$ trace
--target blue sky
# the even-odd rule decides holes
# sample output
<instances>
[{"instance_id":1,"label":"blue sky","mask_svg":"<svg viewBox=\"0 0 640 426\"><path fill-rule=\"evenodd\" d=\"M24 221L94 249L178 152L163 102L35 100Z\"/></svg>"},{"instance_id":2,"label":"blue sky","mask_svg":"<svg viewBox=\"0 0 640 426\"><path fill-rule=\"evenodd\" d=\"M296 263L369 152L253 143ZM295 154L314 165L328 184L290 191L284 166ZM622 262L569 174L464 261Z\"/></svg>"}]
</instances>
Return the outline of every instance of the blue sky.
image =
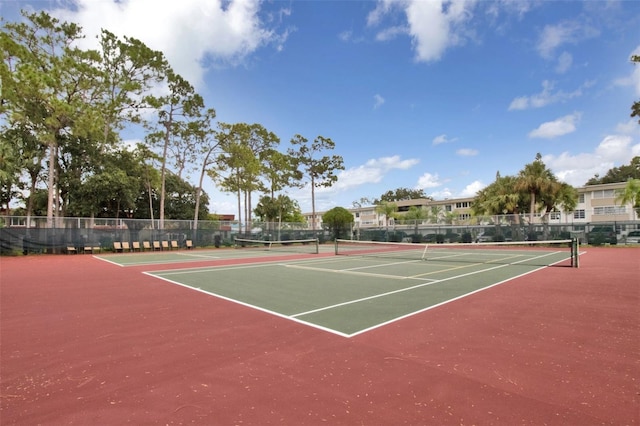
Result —
<instances>
[{"instance_id":1,"label":"blue sky","mask_svg":"<svg viewBox=\"0 0 640 426\"><path fill-rule=\"evenodd\" d=\"M283 151L296 133L312 139L319 135L333 139L346 167L333 187L316 190L316 210L323 211L335 206L350 207L363 197L375 198L398 187L420 189L437 199L471 196L495 180L496 173L515 174L541 153L546 164L560 179L579 187L594 175L627 163L640 153L640 125L629 117L631 104L640 99L640 67L630 64L631 54L640 54L640 1L284 1L140 0L18 1L0 1L0 14L14 20L20 8L44 9L61 18L81 24L90 42L101 28L140 39L166 54L174 68L195 85L222 122L259 123L280 136ZM221 194L209 179L204 186L211 198L210 211L218 213L237 212L234 195ZM310 188L287 191L305 211L311 211Z\"/></svg>"}]
</instances>

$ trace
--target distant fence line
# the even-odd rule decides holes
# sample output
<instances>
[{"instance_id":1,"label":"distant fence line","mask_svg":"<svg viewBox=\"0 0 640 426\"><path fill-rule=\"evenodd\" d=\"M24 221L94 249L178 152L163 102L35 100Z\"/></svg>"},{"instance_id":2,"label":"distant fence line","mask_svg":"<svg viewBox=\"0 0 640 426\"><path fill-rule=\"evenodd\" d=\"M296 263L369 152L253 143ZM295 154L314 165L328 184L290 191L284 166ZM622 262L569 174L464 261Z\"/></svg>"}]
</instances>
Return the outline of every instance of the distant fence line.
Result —
<instances>
[{"instance_id":1,"label":"distant fence line","mask_svg":"<svg viewBox=\"0 0 640 426\"><path fill-rule=\"evenodd\" d=\"M219 247L232 245L235 237L275 240L318 238L322 243L336 236L363 240L441 243L445 242L512 241L577 238L583 243L589 242L589 235L607 233L603 242L613 244L625 242L626 235L633 230L640 230L640 221L629 221L582 223L544 223L540 221L529 223L528 215L517 216L496 216L476 217L463 221L432 223L428 220L395 220L388 225L360 226L357 222L345 229L331 230L324 228L313 231L308 223L254 222L250 224L238 221L198 221L197 225L193 220L164 220L162 228L159 220L111 218L54 218L54 227L47 227L47 217L0 216L0 253L60 253L70 246L81 248L87 245L99 246L106 250L112 249L113 242L176 241L182 246L190 239L196 247Z\"/></svg>"}]
</instances>

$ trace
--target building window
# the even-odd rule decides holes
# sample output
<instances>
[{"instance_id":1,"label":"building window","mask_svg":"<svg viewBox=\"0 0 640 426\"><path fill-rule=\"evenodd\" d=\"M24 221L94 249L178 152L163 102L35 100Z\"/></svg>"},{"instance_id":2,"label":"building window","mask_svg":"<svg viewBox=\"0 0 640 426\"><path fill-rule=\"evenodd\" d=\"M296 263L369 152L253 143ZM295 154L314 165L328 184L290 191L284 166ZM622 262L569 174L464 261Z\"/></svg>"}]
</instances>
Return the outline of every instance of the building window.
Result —
<instances>
[{"instance_id":1,"label":"building window","mask_svg":"<svg viewBox=\"0 0 640 426\"><path fill-rule=\"evenodd\" d=\"M585 214L585 210L583 209L579 210L574 211L574 219L584 219L586 218Z\"/></svg>"},{"instance_id":2,"label":"building window","mask_svg":"<svg viewBox=\"0 0 640 426\"><path fill-rule=\"evenodd\" d=\"M593 198L595 199L610 198L614 198L615 196L615 192L612 188L608 190L603 190L593 191Z\"/></svg>"},{"instance_id":3,"label":"building window","mask_svg":"<svg viewBox=\"0 0 640 426\"><path fill-rule=\"evenodd\" d=\"M586 194L583 193L579 194L579 198L578 202L584 204L585 202L585 195Z\"/></svg>"},{"instance_id":4,"label":"building window","mask_svg":"<svg viewBox=\"0 0 640 426\"><path fill-rule=\"evenodd\" d=\"M446 205L445 207L445 211L447 212L451 212L452 210L452 205L448 204L450 205Z\"/></svg>"},{"instance_id":5,"label":"building window","mask_svg":"<svg viewBox=\"0 0 640 426\"><path fill-rule=\"evenodd\" d=\"M604 206L602 207L595 207L593 213L595 215L619 215L626 214L626 206Z\"/></svg>"},{"instance_id":6,"label":"building window","mask_svg":"<svg viewBox=\"0 0 640 426\"><path fill-rule=\"evenodd\" d=\"M463 213L465 214L459 214L458 216L459 220L467 220L471 218L471 214L467 213Z\"/></svg>"},{"instance_id":7,"label":"building window","mask_svg":"<svg viewBox=\"0 0 640 426\"><path fill-rule=\"evenodd\" d=\"M469 206L469 202L457 202L456 204L456 208L458 209L463 208L468 208Z\"/></svg>"},{"instance_id":8,"label":"building window","mask_svg":"<svg viewBox=\"0 0 640 426\"><path fill-rule=\"evenodd\" d=\"M10 226L15 227L25 227L26 225L26 218L20 217L11 217L10 222Z\"/></svg>"},{"instance_id":9,"label":"building window","mask_svg":"<svg viewBox=\"0 0 640 426\"><path fill-rule=\"evenodd\" d=\"M552 211L554 212L550 212L550 220L560 220L561 218L561 213L556 211Z\"/></svg>"}]
</instances>

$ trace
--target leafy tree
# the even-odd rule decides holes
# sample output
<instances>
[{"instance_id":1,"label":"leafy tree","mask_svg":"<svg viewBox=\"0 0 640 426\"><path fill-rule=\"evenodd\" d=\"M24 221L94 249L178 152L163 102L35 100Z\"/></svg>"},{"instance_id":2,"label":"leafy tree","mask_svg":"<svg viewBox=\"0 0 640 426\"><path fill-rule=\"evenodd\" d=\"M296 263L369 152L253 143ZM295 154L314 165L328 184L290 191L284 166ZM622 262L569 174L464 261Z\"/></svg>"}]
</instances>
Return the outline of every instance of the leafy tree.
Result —
<instances>
[{"instance_id":1,"label":"leafy tree","mask_svg":"<svg viewBox=\"0 0 640 426\"><path fill-rule=\"evenodd\" d=\"M3 134L0 138L0 208L5 207L7 212L9 211L9 205L12 199L18 195L19 179L20 167L16 147L12 142L10 138L7 138L7 132L3 132Z\"/></svg>"},{"instance_id":2,"label":"leafy tree","mask_svg":"<svg viewBox=\"0 0 640 426\"><path fill-rule=\"evenodd\" d=\"M343 157L336 155L321 155L325 151L335 149L335 143L329 138L319 136L311 143L305 138L298 134L291 139L291 143L294 148L289 148L288 152L303 169L304 176L308 178L310 183L312 199L312 229L315 230L316 224L315 201L315 187L330 187L337 181L337 177L335 173L338 170L344 170Z\"/></svg>"},{"instance_id":3,"label":"leafy tree","mask_svg":"<svg viewBox=\"0 0 640 426\"><path fill-rule=\"evenodd\" d=\"M502 177L498 171L495 182L478 192L470 207L475 215L509 215L514 226L520 224L520 214L526 212L530 214L529 226L533 226L533 218L535 213L542 213L541 218L547 225L548 214L558 206L569 211L573 210L577 204L578 194L575 188L565 183L560 182L550 170L542 162L541 155L537 154L535 161L526 165L516 177L510 176ZM515 231L519 232L517 226Z\"/></svg>"},{"instance_id":4,"label":"leafy tree","mask_svg":"<svg viewBox=\"0 0 640 426\"><path fill-rule=\"evenodd\" d=\"M347 237L351 230L354 220L353 214L343 207L335 207L323 214L322 219L323 224L328 227L331 233L335 239Z\"/></svg>"},{"instance_id":5,"label":"leafy tree","mask_svg":"<svg viewBox=\"0 0 640 426\"><path fill-rule=\"evenodd\" d=\"M245 172L245 212L247 232L249 232L252 212L252 192L255 190L267 190L260 178L265 175L270 178L270 184L278 186L282 182L274 181L272 177L273 170L269 170L269 158L274 158L275 147L281 142L275 133L269 131L261 125L253 123L252 125L240 124L243 143L246 144L255 160L256 167L246 168ZM282 171L286 173L290 173L291 167L289 164L287 169ZM284 181L286 182L286 177L283 177Z\"/></svg>"},{"instance_id":6,"label":"leafy tree","mask_svg":"<svg viewBox=\"0 0 640 426\"><path fill-rule=\"evenodd\" d=\"M430 197L425 194L423 189L419 189L397 188L398 189L388 191L381 195L379 199L374 200L373 204L379 204L382 202L394 202L407 200L420 199L427 199L432 200L432 197Z\"/></svg>"},{"instance_id":7,"label":"leafy tree","mask_svg":"<svg viewBox=\"0 0 640 426\"><path fill-rule=\"evenodd\" d=\"M276 222L279 230L283 223L304 223L305 221L298 203L286 195L281 194L274 198L266 195L261 197L254 211L259 220L263 222L267 222L269 231L273 233L276 228ZM277 239L280 239L279 232Z\"/></svg>"},{"instance_id":8,"label":"leafy tree","mask_svg":"<svg viewBox=\"0 0 640 426\"><path fill-rule=\"evenodd\" d=\"M99 98L94 101L101 105L101 111L104 118L104 138L106 143L112 135L117 138L116 132L124 128L124 123L140 123L142 119L140 114L142 110L149 108L149 91L153 85L161 82L164 77L164 71L168 66L166 60L161 52L152 50L139 40L125 36L121 39L103 28L99 37L101 60L98 66L100 74L100 82L103 88Z\"/></svg>"},{"instance_id":9,"label":"leafy tree","mask_svg":"<svg viewBox=\"0 0 640 426\"><path fill-rule=\"evenodd\" d=\"M271 198L274 198L276 193L288 187L300 187L300 181L303 176L302 172L298 170L296 159L291 156L278 151L274 149L272 149L264 154L263 164L265 169L264 174L266 181L266 186L270 193Z\"/></svg>"},{"instance_id":10,"label":"leafy tree","mask_svg":"<svg viewBox=\"0 0 640 426\"><path fill-rule=\"evenodd\" d=\"M85 209L83 213L88 213L92 216L103 217L112 217L119 218L122 211L133 211L138 188L135 177L128 176L124 170L116 168L106 170L100 173L92 175L86 180L82 186L83 205Z\"/></svg>"},{"instance_id":11,"label":"leafy tree","mask_svg":"<svg viewBox=\"0 0 640 426\"><path fill-rule=\"evenodd\" d=\"M195 209L194 218L194 230L197 230L200 205L200 199L202 192L204 177L208 170L217 160L216 151L220 146L216 132L211 125L216 115L214 108L209 108L201 118L188 124L188 131L184 137L192 139L191 145L196 152L201 156L202 160L197 188Z\"/></svg>"},{"instance_id":12,"label":"leafy tree","mask_svg":"<svg viewBox=\"0 0 640 426\"><path fill-rule=\"evenodd\" d=\"M236 193L238 212L238 220L242 219L242 194L246 187L246 172L247 168L255 170L260 166L248 147L242 144L240 135L236 131L233 124L220 123L218 135L222 152L218 159L220 170L214 174L209 171L209 175L216 178L223 190Z\"/></svg>"},{"instance_id":13,"label":"leafy tree","mask_svg":"<svg viewBox=\"0 0 640 426\"><path fill-rule=\"evenodd\" d=\"M97 97L101 89L96 65L100 59L99 52L92 50L83 51L75 43L83 37L80 27L72 23L61 22L45 13L33 14L23 12L25 21L18 23L6 23L0 33L0 49L3 53L3 64L0 70L3 87L3 109L9 125L21 124L31 129L46 146L48 151L48 185L47 223L50 228L53 224L54 207L57 215L58 187L57 173L59 148L67 139L68 134L78 138L95 139L95 135L104 128L99 108L90 102Z\"/></svg>"},{"instance_id":14,"label":"leafy tree","mask_svg":"<svg viewBox=\"0 0 640 426\"><path fill-rule=\"evenodd\" d=\"M241 218L242 194L244 194L245 220L246 231L248 234L251 221L251 193L256 190L264 190L265 186L260 178L265 170L263 162L273 150L279 141L276 135L268 131L262 126L258 124L249 125L245 123L227 124L221 122L219 136L222 155L218 157L222 172L228 172L220 181L222 188L228 191L236 192L238 203L238 217Z\"/></svg>"},{"instance_id":15,"label":"leafy tree","mask_svg":"<svg viewBox=\"0 0 640 426\"><path fill-rule=\"evenodd\" d=\"M512 215L513 220L515 225L519 224L519 214L527 209L528 201L528 194L523 194L517 191L515 187L517 180L514 176L508 176L502 177L498 171L494 182L478 192L472 203L471 208L474 215Z\"/></svg>"},{"instance_id":16,"label":"leafy tree","mask_svg":"<svg viewBox=\"0 0 640 426\"><path fill-rule=\"evenodd\" d=\"M353 207L356 208L360 208L364 205L369 205L376 204L370 198L366 197L363 197L358 200L352 202Z\"/></svg>"},{"instance_id":17,"label":"leafy tree","mask_svg":"<svg viewBox=\"0 0 640 426\"><path fill-rule=\"evenodd\" d=\"M166 188L167 162L169 158L168 154L173 142L180 140L186 122L199 116L201 110L204 106L204 102L201 96L197 94L191 84L167 66L164 71L169 92L164 96L149 98L149 102L157 110L157 123L154 131L146 136L147 141L153 146L159 147L161 152L161 179L159 216L160 228L164 228Z\"/></svg>"},{"instance_id":18,"label":"leafy tree","mask_svg":"<svg viewBox=\"0 0 640 426\"><path fill-rule=\"evenodd\" d=\"M640 216L640 179L629 179L623 190L620 191L618 195L618 199L622 204L631 203L637 215Z\"/></svg>"},{"instance_id":19,"label":"leafy tree","mask_svg":"<svg viewBox=\"0 0 640 426\"><path fill-rule=\"evenodd\" d=\"M166 218L176 220L189 220L193 219L195 211L195 203L197 188L173 173L167 173L166 188L168 196L165 206L166 210ZM201 203L204 207L208 205L208 195L203 192L200 198ZM201 209L199 215L199 220L205 220L208 214L207 209Z\"/></svg>"},{"instance_id":20,"label":"leafy tree","mask_svg":"<svg viewBox=\"0 0 640 426\"><path fill-rule=\"evenodd\" d=\"M619 167L615 167L607 171L607 172L603 177L595 176L588 181L585 185L594 185L610 183L616 183L625 182L631 179L640 179L640 156L637 156L632 159L628 165L623 165Z\"/></svg>"}]
</instances>

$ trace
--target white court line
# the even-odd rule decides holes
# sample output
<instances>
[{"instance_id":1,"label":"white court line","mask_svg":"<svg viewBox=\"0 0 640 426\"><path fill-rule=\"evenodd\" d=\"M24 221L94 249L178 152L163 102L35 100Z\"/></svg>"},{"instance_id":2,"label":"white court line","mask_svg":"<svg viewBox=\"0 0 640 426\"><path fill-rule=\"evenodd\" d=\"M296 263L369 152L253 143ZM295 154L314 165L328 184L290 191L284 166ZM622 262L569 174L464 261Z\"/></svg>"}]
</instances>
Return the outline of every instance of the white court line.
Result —
<instances>
[{"instance_id":1,"label":"white court line","mask_svg":"<svg viewBox=\"0 0 640 426\"><path fill-rule=\"evenodd\" d=\"M245 269L266 266L278 266L283 264L282 258L279 260L265 261L230 265L208 266L204 266L192 268L186 268L152 271L149 272L153 274L159 273L157 274L169 275L195 273L215 271L238 269ZM290 260L291 263L302 263L327 262L327 258L320 258L318 259L306 259ZM233 260L234 258L229 259Z\"/></svg>"},{"instance_id":2,"label":"white court line","mask_svg":"<svg viewBox=\"0 0 640 426\"><path fill-rule=\"evenodd\" d=\"M389 279L402 280L411 279L410 277L395 275L380 274L374 273L361 272L356 270L362 268L345 269L333 270L335 269L320 268L302 265L285 264L281 264L281 266L294 269L308 270L341 274L346 274L364 276L385 278Z\"/></svg>"},{"instance_id":3,"label":"white court line","mask_svg":"<svg viewBox=\"0 0 640 426\"><path fill-rule=\"evenodd\" d=\"M434 282L430 282L407 288L369 297L292 315L287 315L221 295L165 278L157 274L164 272L158 271L142 272L145 274L182 287L216 297L234 303L270 314L346 338L350 338L432 309L463 298L532 273L545 268L545 266L506 279L434 305L412 312L349 334L297 318L300 316L362 301L381 297L387 295L450 280L456 278L473 275L508 266L510 264L505 264L482 270L460 275ZM165 271L163 275L170 275L176 273L192 273L252 267L269 266L283 266L282 262L272 261L248 265L234 265L227 267L205 267ZM291 262L298 263L328 262L329 257L319 259L303 259ZM538 257L544 257L554 253L549 253ZM532 259L526 259L517 263L521 263ZM551 264L563 262L565 259ZM324 269L322 271L329 271Z\"/></svg>"},{"instance_id":4,"label":"white court line","mask_svg":"<svg viewBox=\"0 0 640 426\"><path fill-rule=\"evenodd\" d=\"M448 281L455 279L478 274L493 270L513 265L511 264L504 264L477 271L473 271L468 273L433 281L420 284L371 296L324 307L292 315L293 318L327 310L351 304L353 304L386 296L407 291ZM548 256L549 254L527 259L516 263L520 263L525 261ZM544 266L537 269L536 270L544 268Z\"/></svg>"},{"instance_id":5,"label":"white court line","mask_svg":"<svg viewBox=\"0 0 640 426\"><path fill-rule=\"evenodd\" d=\"M347 338L349 338L350 334L343 333L337 330L332 329L313 323L302 320L274 311L255 305L244 302L215 293L204 290L203 289L191 286L156 275L150 272L144 272L144 274L151 276L170 283L176 285L195 291L219 298L231 302L279 317L288 320L318 329Z\"/></svg>"}]
</instances>

